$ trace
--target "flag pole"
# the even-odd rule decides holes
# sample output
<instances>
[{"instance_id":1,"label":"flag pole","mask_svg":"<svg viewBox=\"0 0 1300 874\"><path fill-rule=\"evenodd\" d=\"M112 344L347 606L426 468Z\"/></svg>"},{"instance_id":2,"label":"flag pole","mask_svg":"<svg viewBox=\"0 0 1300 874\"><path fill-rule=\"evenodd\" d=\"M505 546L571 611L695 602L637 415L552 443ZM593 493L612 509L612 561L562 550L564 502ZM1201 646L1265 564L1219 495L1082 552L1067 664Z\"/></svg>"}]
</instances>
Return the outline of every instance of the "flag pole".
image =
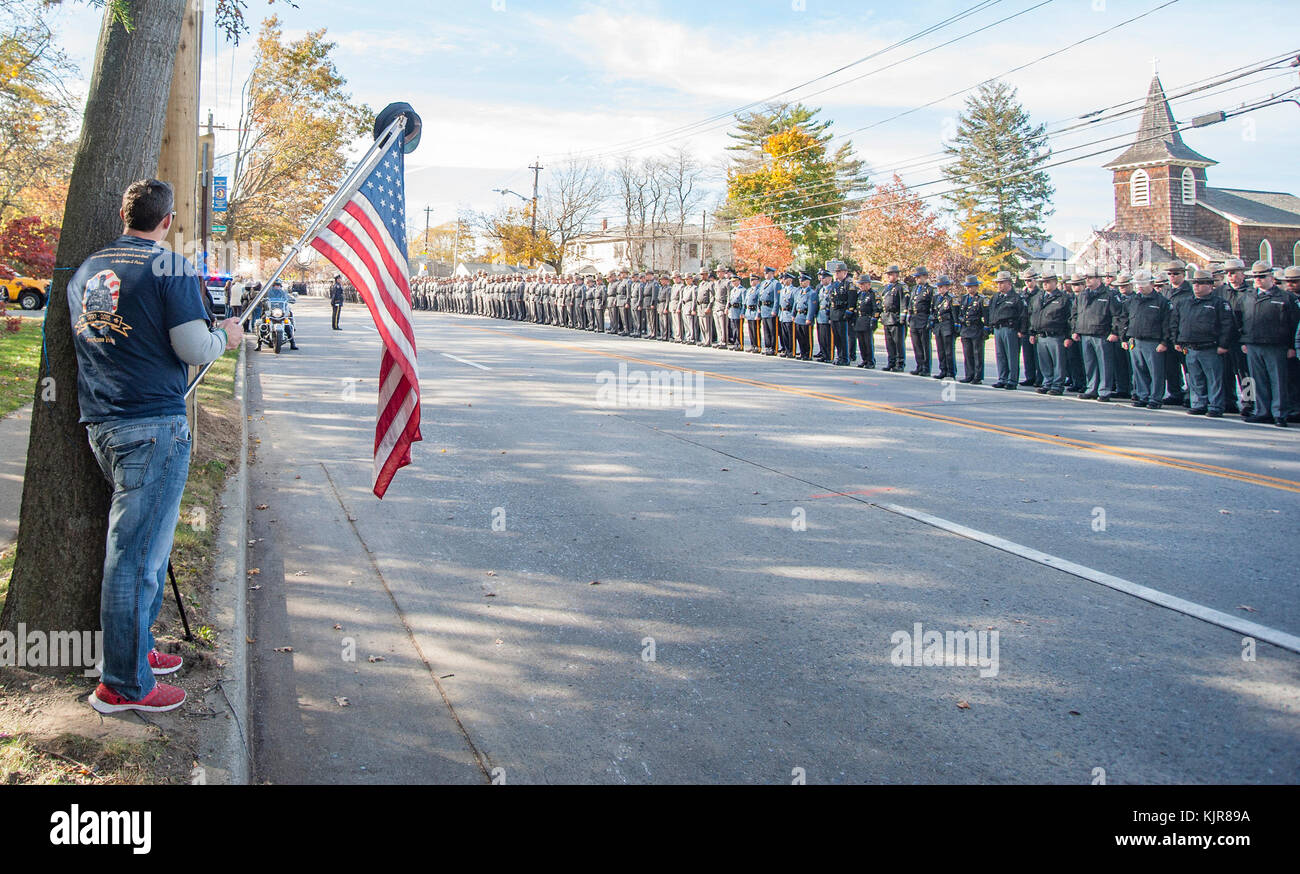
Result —
<instances>
[{"instance_id":1,"label":"flag pole","mask_svg":"<svg viewBox=\"0 0 1300 874\"><path fill-rule=\"evenodd\" d=\"M398 115L374 142L345 179L343 184L311 223L308 229L291 248L254 298L246 307L241 317L241 326L248 320L267 294L274 283L309 242L318 234L322 227L332 221L345 203L349 200L383 157L393 140L405 127L406 115ZM214 364L215 360L203 366L187 386L184 397L188 399Z\"/></svg>"}]
</instances>

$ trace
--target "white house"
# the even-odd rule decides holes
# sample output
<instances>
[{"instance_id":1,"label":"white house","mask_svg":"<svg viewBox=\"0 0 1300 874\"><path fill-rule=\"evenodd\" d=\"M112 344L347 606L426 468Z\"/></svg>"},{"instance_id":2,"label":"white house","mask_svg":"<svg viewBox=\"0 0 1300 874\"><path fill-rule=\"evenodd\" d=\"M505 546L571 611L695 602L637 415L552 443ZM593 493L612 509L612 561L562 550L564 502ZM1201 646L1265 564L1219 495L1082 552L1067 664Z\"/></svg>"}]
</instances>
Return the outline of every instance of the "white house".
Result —
<instances>
[{"instance_id":1,"label":"white house","mask_svg":"<svg viewBox=\"0 0 1300 874\"><path fill-rule=\"evenodd\" d=\"M601 230L574 238L566 248L566 272L581 273L605 273L626 269L652 269L656 271L693 271L731 264L731 235L726 232L708 231L702 235L700 225L685 225L680 234L676 225L649 225L644 232L623 226L610 227L603 221Z\"/></svg>"}]
</instances>

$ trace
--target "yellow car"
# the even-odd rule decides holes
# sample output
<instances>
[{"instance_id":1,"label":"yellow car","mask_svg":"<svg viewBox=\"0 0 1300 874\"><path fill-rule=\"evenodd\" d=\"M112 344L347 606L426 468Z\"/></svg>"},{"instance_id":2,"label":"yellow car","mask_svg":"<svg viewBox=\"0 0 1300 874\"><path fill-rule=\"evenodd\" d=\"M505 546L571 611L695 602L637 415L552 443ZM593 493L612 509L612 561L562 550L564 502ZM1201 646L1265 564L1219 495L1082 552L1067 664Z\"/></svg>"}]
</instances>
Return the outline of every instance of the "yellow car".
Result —
<instances>
[{"instance_id":1,"label":"yellow car","mask_svg":"<svg viewBox=\"0 0 1300 874\"><path fill-rule=\"evenodd\" d=\"M48 298L50 281L20 276L10 279L0 281L0 287L3 291L7 303L11 304L15 303L24 310L36 310L44 307Z\"/></svg>"}]
</instances>

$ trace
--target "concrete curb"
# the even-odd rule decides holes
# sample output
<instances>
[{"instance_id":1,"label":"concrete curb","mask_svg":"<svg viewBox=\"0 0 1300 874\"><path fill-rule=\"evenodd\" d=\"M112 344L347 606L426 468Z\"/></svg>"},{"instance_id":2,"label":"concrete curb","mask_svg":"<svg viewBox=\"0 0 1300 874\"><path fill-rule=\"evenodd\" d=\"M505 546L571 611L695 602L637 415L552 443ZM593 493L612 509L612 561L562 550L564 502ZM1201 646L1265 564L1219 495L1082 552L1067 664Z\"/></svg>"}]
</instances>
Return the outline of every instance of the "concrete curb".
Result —
<instances>
[{"instance_id":1,"label":"concrete curb","mask_svg":"<svg viewBox=\"0 0 1300 874\"><path fill-rule=\"evenodd\" d=\"M248 785L251 773L251 752L247 631L247 593L246 570L248 519L248 446L247 379L245 347L241 346L240 356L236 367L235 392L239 403L241 460L237 474L227 482L221 501L224 511L217 543L219 551L213 588L214 616L218 638L218 656L224 663L221 680L206 696L208 704L215 709L225 706L227 718L212 721L201 739L202 783Z\"/></svg>"}]
</instances>

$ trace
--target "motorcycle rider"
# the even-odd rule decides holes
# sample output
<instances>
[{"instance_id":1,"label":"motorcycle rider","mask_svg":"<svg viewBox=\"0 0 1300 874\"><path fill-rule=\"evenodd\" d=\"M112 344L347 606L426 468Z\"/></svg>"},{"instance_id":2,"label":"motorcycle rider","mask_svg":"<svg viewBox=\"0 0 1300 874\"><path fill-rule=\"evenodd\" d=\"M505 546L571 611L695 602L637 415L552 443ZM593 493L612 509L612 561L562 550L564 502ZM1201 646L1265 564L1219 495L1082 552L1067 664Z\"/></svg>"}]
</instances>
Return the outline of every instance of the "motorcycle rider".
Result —
<instances>
[{"instance_id":1,"label":"motorcycle rider","mask_svg":"<svg viewBox=\"0 0 1300 874\"><path fill-rule=\"evenodd\" d=\"M267 293L265 305L269 310L280 308L285 312L285 339L289 340L291 350L297 350L295 325L291 305L290 297L281 280L276 279Z\"/></svg>"}]
</instances>

